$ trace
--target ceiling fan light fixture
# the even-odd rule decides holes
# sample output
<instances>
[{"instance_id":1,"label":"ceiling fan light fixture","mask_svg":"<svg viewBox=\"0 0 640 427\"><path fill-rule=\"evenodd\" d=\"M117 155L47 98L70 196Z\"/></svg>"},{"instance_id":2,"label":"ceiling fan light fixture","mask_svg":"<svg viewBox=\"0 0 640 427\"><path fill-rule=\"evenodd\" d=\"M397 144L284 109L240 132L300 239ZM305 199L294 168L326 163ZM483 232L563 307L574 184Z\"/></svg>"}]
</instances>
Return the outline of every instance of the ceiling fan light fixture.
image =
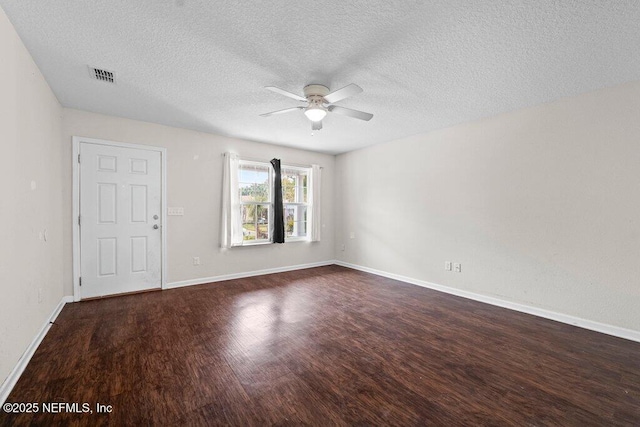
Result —
<instances>
[{"instance_id":1,"label":"ceiling fan light fixture","mask_svg":"<svg viewBox=\"0 0 640 427\"><path fill-rule=\"evenodd\" d=\"M319 106L314 106L312 105L307 108L304 113L307 117L307 118L313 122L317 122L322 120L326 115L327 113L326 109L323 108Z\"/></svg>"}]
</instances>

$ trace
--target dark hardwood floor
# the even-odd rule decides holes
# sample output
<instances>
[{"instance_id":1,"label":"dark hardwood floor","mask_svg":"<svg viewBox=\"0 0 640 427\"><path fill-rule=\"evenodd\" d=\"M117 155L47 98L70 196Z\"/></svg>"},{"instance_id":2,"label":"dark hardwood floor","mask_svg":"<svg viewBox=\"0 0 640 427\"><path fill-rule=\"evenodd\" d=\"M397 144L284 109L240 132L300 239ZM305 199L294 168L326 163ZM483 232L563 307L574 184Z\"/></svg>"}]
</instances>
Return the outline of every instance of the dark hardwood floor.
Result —
<instances>
[{"instance_id":1,"label":"dark hardwood floor","mask_svg":"<svg viewBox=\"0 0 640 427\"><path fill-rule=\"evenodd\" d=\"M640 425L640 344L421 288L416 286L336 266L331 266L165 291L70 304L64 308L9 397L8 402L39 402L39 414L8 415L0 410L0 424L5 425L391 425L454 425L583 426ZM42 413L42 402L87 402L94 413ZM96 413L96 403L113 406L112 413Z\"/></svg>"}]
</instances>

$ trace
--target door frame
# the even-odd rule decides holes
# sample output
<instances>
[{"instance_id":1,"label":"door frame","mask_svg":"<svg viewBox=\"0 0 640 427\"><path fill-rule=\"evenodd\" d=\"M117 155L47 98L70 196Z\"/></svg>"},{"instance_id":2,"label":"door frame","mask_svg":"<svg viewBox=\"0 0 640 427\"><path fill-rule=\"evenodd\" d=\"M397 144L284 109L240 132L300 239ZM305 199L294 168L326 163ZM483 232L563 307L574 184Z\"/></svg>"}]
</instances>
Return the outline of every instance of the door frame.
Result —
<instances>
[{"instance_id":1,"label":"door frame","mask_svg":"<svg viewBox=\"0 0 640 427\"><path fill-rule=\"evenodd\" d=\"M166 219L167 215L166 180L166 162L167 152L166 148L98 139L76 136L72 136L72 174L73 178L72 211L72 221L73 279L73 299L75 303L81 300L80 277L81 270L80 237L80 227L78 223L78 219L80 214L80 174L78 158L80 151L80 143L87 143L115 147L136 149L150 151L159 152L161 157L161 276L161 289L166 289L167 279L167 264L166 260L167 256L166 246L167 234L166 230L167 224Z\"/></svg>"}]
</instances>

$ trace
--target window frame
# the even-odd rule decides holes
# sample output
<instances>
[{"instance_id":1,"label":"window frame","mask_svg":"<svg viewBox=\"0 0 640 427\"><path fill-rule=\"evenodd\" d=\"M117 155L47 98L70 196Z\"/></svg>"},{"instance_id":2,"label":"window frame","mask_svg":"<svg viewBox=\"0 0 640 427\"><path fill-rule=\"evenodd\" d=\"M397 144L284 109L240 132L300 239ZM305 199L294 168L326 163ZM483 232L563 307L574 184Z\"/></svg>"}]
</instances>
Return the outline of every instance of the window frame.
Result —
<instances>
[{"instance_id":1,"label":"window frame","mask_svg":"<svg viewBox=\"0 0 640 427\"><path fill-rule=\"evenodd\" d=\"M241 191L240 186L241 183L240 176L243 166L258 166L267 168L268 176L267 180L268 200L264 201L243 201L241 195L239 195L240 215L242 219L242 211L244 206L256 206L255 224L256 228L256 239L252 240L244 240L244 223L242 223L243 235L243 241L242 246L246 246L266 244L272 243L273 199L273 177L274 173L270 163L251 160L247 160L240 158L238 162L238 175L239 191ZM268 222L267 239L258 239L258 225L257 206L268 205Z\"/></svg>"},{"instance_id":2,"label":"window frame","mask_svg":"<svg viewBox=\"0 0 640 427\"><path fill-rule=\"evenodd\" d=\"M272 165L269 161L263 161L247 159L240 157L238 160L238 182L241 183L240 176L243 166L251 165L255 166L266 167L268 171L268 177L267 182L269 195L268 200L263 202L253 201L243 201L239 193L240 214L241 218L243 206L252 205L269 205L268 224L268 239L264 239L244 240L244 233L243 236L243 243L238 247L247 246L252 246L272 244L272 237L274 214L274 200L273 187L275 175ZM286 212L286 205L299 206L306 206L308 219L312 208L311 199L312 201L310 182L312 170L312 166L298 166L281 164L281 171L297 171L306 172L307 178L307 202L285 202L283 197L283 213ZM285 232L285 243L308 242L311 240L311 223L306 221L306 236L286 236L286 229ZM256 227L256 237L258 235ZM244 222L242 226L244 231ZM286 221L286 217L282 219Z\"/></svg>"},{"instance_id":3,"label":"window frame","mask_svg":"<svg viewBox=\"0 0 640 427\"><path fill-rule=\"evenodd\" d=\"M310 185L311 172L312 168L310 167L297 166L281 165L281 176L284 175L284 171L292 171L305 172L307 179L307 183L306 187L307 193L307 200L305 203L303 195L303 202L286 202L283 194L283 209L285 213L287 206L301 206L306 207L306 217L309 218L310 210L311 210L310 195L311 190ZM310 222L306 219L306 236L287 236L285 231L285 241L295 242L300 241L310 241L311 237L310 226ZM286 225L286 215L284 219Z\"/></svg>"}]
</instances>

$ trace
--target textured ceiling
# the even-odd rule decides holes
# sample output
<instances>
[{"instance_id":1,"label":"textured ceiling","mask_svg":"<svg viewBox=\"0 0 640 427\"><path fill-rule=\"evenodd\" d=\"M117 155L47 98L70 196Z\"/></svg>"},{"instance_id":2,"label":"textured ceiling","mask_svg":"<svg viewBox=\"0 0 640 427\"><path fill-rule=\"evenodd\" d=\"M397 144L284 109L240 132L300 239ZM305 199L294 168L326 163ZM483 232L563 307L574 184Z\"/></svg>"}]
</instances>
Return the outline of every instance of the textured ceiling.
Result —
<instances>
[{"instance_id":1,"label":"textured ceiling","mask_svg":"<svg viewBox=\"0 0 640 427\"><path fill-rule=\"evenodd\" d=\"M392 0L376 1L299 1L284 0L237 2L182 0L49 0L0 0L1 4L63 106L253 140L333 153L345 152L365 146L505 112L640 78L640 0L422 1ZM304 84L319 83L334 89L356 82L365 92L337 104L375 114L369 123L331 113L324 122L324 129L311 137L310 123L301 112L263 118L259 114L300 104L262 88L271 84L301 95ZM118 84L110 85L89 78L88 65L115 71Z\"/></svg>"}]
</instances>

